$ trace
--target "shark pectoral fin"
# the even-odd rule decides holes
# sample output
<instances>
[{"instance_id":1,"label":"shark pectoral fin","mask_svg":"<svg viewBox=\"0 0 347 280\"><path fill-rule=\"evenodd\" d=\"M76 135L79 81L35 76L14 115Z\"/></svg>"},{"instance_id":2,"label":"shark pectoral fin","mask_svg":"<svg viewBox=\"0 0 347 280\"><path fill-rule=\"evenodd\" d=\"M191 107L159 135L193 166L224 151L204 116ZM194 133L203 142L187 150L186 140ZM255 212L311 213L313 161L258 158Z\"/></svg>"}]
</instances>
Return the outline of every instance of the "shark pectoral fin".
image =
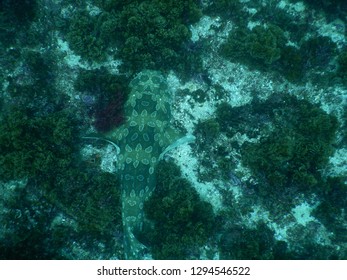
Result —
<instances>
[{"instance_id":1,"label":"shark pectoral fin","mask_svg":"<svg viewBox=\"0 0 347 280\"><path fill-rule=\"evenodd\" d=\"M120 153L120 149L118 145L114 142L104 137L92 136L85 136L83 137L82 138L82 139L91 140L99 141L103 141L106 142L114 147L118 156Z\"/></svg>"},{"instance_id":2,"label":"shark pectoral fin","mask_svg":"<svg viewBox=\"0 0 347 280\"><path fill-rule=\"evenodd\" d=\"M164 155L168 152L176 148L177 147L182 145L186 143L191 143L195 141L195 136L191 134L189 134L185 136L178 139L174 142L168 146L166 148L160 155L159 158L159 160L162 160Z\"/></svg>"},{"instance_id":3,"label":"shark pectoral fin","mask_svg":"<svg viewBox=\"0 0 347 280\"><path fill-rule=\"evenodd\" d=\"M167 125L164 130L163 133L164 147L166 147L170 145L179 139L185 136L182 132L169 125Z\"/></svg>"}]
</instances>

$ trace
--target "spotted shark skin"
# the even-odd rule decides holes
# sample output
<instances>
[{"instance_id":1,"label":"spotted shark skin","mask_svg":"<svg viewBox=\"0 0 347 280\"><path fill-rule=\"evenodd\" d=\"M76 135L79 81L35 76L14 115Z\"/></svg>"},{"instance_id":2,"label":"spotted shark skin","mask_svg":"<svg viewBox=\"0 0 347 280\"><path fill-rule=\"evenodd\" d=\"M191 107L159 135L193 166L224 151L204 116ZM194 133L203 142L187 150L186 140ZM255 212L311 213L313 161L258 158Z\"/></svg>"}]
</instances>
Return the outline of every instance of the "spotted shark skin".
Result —
<instances>
[{"instance_id":1,"label":"spotted shark skin","mask_svg":"<svg viewBox=\"0 0 347 280\"><path fill-rule=\"evenodd\" d=\"M122 198L122 216L123 224L125 259L139 259L144 258L145 246L136 239L136 231L141 230L144 220L143 207L144 203L151 195L156 185L155 170L157 164L162 155L168 148L173 143L180 138L179 133L170 126L171 113L170 109L171 103L171 94L166 81L159 71L155 71L145 70L137 75L129 84L131 91L128 99L125 105L125 110L126 122L112 134L109 137L119 145L120 151L118 162L118 170L121 178Z\"/></svg>"}]
</instances>

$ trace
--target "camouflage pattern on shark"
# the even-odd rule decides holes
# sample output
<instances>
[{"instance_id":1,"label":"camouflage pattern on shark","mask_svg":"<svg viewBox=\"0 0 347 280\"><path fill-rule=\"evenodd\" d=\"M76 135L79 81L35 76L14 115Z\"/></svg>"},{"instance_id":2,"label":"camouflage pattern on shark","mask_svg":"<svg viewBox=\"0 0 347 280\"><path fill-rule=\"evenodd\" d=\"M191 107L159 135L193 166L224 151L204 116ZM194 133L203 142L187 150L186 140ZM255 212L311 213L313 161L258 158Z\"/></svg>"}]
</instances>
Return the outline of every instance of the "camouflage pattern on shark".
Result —
<instances>
[{"instance_id":1,"label":"camouflage pattern on shark","mask_svg":"<svg viewBox=\"0 0 347 280\"><path fill-rule=\"evenodd\" d=\"M138 74L129 84L131 91L128 99L125 105L125 114L126 120L124 124L113 132L108 137L113 141L119 145L120 154L118 160L118 170L121 177L122 197L122 217L123 223L125 259L143 259L146 250L145 246L138 241L135 233L141 230L144 220L143 206L146 199L150 197L156 185L155 172L155 168L158 162L166 152L183 143L194 141L194 136L188 136L181 138L178 132L170 125L171 115L171 94L165 79L158 71L145 70Z\"/></svg>"}]
</instances>

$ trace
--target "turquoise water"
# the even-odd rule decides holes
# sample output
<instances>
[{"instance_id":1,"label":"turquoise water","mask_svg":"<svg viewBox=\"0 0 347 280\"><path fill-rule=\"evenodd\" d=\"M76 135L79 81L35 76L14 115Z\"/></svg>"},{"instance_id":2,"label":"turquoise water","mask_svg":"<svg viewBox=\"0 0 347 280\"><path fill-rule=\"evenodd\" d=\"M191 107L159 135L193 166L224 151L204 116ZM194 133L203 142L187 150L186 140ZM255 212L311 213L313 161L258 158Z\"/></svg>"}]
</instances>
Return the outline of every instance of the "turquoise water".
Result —
<instances>
[{"instance_id":1,"label":"turquoise water","mask_svg":"<svg viewBox=\"0 0 347 280\"><path fill-rule=\"evenodd\" d=\"M20 1L5 0L0 3L0 85L0 259L347 259L347 231L346 208L347 203L346 110L347 58L346 27L347 5L344 1L236 1L155 0L109 1L94 0L86 1L52 0Z\"/></svg>"}]
</instances>

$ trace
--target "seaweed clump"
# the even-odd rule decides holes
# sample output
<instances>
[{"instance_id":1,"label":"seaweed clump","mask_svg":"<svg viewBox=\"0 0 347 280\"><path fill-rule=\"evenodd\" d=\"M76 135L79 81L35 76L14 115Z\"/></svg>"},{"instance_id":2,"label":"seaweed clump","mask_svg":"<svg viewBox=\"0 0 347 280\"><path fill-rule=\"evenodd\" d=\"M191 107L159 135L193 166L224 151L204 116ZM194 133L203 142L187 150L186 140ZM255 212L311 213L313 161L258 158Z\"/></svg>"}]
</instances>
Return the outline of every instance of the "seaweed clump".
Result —
<instances>
[{"instance_id":1,"label":"seaweed clump","mask_svg":"<svg viewBox=\"0 0 347 280\"><path fill-rule=\"evenodd\" d=\"M221 46L221 51L222 55L231 60L241 61L249 66L263 67L267 68L281 57L282 49L286 42L283 30L275 25L270 25L267 27L257 26L250 30L246 28L239 28L229 34L228 40Z\"/></svg>"},{"instance_id":2,"label":"seaweed clump","mask_svg":"<svg viewBox=\"0 0 347 280\"><path fill-rule=\"evenodd\" d=\"M264 195L268 195L272 192L278 194L282 192L284 188L290 187L294 187L302 191L314 189L324 191L324 187L320 183L322 179L320 172L326 165L334 150L333 146L338 125L336 117L328 114L318 107L304 100L299 100L291 96L284 96L277 99L269 100L259 104L258 110L262 110L262 104L266 108L272 108L269 114L272 120L273 129L260 137L260 141L256 143L245 142L242 146L241 151L243 158L243 163L249 167L258 178L262 178Z\"/></svg>"},{"instance_id":3,"label":"seaweed clump","mask_svg":"<svg viewBox=\"0 0 347 280\"><path fill-rule=\"evenodd\" d=\"M74 140L76 135L71 117L63 112L57 112L48 116L43 117L39 116L35 117L24 110L17 109L3 117L0 127L0 160L2 168L0 170L0 177L4 180L22 179L27 177L32 178L38 177L43 178L55 173L57 170L68 169L73 161L72 151L74 146Z\"/></svg>"},{"instance_id":4,"label":"seaweed clump","mask_svg":"<svg viewBox=\"0 0 347 280\"><path fill-rule=\"evenodd\" d=\"M192 67L199 67L201 63L198 52L192 51L186 46L192 35L187 25L197 22L202 14L196 0L179 0L171 1L148 0L144 1L100 1L96 3L100 8L99 12L92 15L82 10L73 17L65 27L67 32L67 38L72 49L88 61L104 61L109 53L123 60L122 66L126 71L130 70L136 72L145 68L167 70L173 68L181 73L189 72ZM111 48L117 46L117 52Z\"/></svg>"},{"instance_id":5,"label":"seaweed clump","mask_svg":"<svg viewBox=\"0 0 347 280\"><path fill-rule=\"evenodd\" d=\"M278 245L278 241L275 240L274 236L274 232L268 228L265 224L260 224L254 229L246 229L236 225L230 228L225 232L221 235L220 245L221 259L233 259L240 260L244 259L251 260L255 260L274 259L277 257L276 252Z\"/></svg>"},{"instance_id":6,"label":"seaweed clump","mask_svg":"<svg viewBox=\"0 0 347 280\"><path fill-rule=\"evenodd\" d=\"M324 169L334 151L335 135L338 128L338 122L336 117L328 114L317 106L305 100L298 100L296 97L284 94L276 94L265 101L255 99L252 103L237 107L232 107L227 104L221 104L216 113L216 119L219 124L220 130L229 137L233 137L237 133L245 134L250 138L256 138L260 140L244 142L240 148L243 164L250 168L259 182L257 189L262 196L272 195L283 195L285 189L292 188L302 191L315 190L324 193L324 185L322 181L321 170Z\"/></svg>"},{"instance_id":7,"label":"seaweed clump","mask_svg":"<svg viewBox=\"0 0 347 280\"><path fill-rule=\"evenodd\" d=\"M1 43L5 45L9 45L14 42L18 35L20 33L24 32L28 30L31 22L34 21L37 15L37 11L38 1L34 0L2 0L0 3L0 33ZM31 35L26 34L26 38Z\"/></svg>"}]
</instances>

